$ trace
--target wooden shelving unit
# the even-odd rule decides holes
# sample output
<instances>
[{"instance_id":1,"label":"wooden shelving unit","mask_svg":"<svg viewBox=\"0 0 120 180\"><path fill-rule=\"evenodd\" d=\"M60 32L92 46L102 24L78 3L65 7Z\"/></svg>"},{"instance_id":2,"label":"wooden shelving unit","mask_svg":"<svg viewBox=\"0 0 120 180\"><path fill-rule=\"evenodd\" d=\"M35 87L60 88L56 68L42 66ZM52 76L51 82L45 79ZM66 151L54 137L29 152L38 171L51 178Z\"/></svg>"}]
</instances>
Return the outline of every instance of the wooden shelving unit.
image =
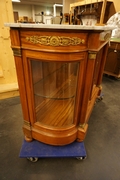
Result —
<instances>
[{"instance_id":1,"label":"wooden shelving unit","mask_svg":"<svg viewBox=\"0 0 120 180\"><path fill-rule=\"evenodd\" d=\"M106 60L104 71L104 74L106 74L114 77L120 79L120 40L119 38L114 40L111 39L110 45L108 51L107 55Z\"/></svg>"},{"instance_id":2,"label":"wooden shelving unit","mask_svg":"<svg viewBox=\"0 0 120 180\"><path fill-rule=\"evenodd\" d=\"M92 17L90 16L95 16L96 20L97 20L95 25L104 25L111 16L115 13L115 9L114 6L113 1L101 0L88 0L84 1L82 0L82 1L75 3L70 4L70 13L73 14L74 14L74 19L76 19L75 23L73 24L81 24L80 19L81 17L81 19L85 17L86 16L87 16L86 18ZM70 21L70 25L71 24L74 22ZM70 19L72 19L71 17Z\"/></svg>"}]
</instances>

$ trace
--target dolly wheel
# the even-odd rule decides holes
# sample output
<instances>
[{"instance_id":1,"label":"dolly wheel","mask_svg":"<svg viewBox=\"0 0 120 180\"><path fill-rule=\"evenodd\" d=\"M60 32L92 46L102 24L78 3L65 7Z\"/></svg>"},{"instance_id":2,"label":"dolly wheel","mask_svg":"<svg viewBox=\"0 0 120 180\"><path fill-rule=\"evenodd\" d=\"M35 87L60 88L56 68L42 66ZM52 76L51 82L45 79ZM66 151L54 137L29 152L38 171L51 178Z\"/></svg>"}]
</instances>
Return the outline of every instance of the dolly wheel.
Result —
<instances>
[{"instance_id":1,"label":"dolly wheel","mask_svg":"<svg viewBox=\"0 0 120 180\"><path fill-rule=\"evenodd\" d=\"M87 158L85 157L76 157L77 160L85 160Z\"/></svg>"},{"instance_id":2,"label":"dolly wheel","mask_svg":"<svg viewBox=\"0 0 120 180\"><path fill-rule=\"evenodd\" d=\"M36 157L28 157L27 159L32 162L37 162L38 160L38 158Z\"/></svg>"}]
</instances>

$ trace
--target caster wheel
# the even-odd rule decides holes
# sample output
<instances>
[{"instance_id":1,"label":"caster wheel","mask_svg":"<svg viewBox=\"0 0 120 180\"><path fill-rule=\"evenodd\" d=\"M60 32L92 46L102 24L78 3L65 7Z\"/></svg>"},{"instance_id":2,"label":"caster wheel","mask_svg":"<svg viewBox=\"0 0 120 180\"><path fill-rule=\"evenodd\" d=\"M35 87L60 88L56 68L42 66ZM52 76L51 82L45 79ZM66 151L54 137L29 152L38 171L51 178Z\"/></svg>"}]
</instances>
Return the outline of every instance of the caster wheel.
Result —
<instances>
[{"instance_id":1,"label":"caster wheel","mask_svg":"<svg viewBox=\"0 0 120 180\"><path fill-rule=\"evenodd\" d=\"M76 157L77 160L82 160L86 159L86 157Z\"/></svg>"},{"instance_id":2,"label":"caster wheel","mask_svg":"<svg viewBox=\"0 0 120 180\"><path fill-rule=\"evenodd\" d=\"M36 157L28 157L27 159L32 162L37 162L38 160L38 158Z\"/></svg>"},{"instance_id":3,"label":"caster wheel","mask_svg":"<svg viewBox=\"0 0 120 180\"><path fill-rule=\"evenodd\" d=\"M103 100L103 96L101 96L97 98L97 102L98 102Z\"/></svg>"},{"instance_id":4,"label":"caster wheel","mask_svg":"<svg viewBox=\"0 0 120 180\"><path fill-rule=\"evenodd\" d=\"M103 100L103 96L102 95L99 99L100 101Z\"/></svg>"},{"instance_id":5,"label":"caster wheel","mask_svg":"<svg viewBox=\"0 0 120 180\"><path fill-rule=\"evenodd\" d=\"M116 77L115 79L119 81L120 81L120 77Z\"/></svg>"}]
</instances>

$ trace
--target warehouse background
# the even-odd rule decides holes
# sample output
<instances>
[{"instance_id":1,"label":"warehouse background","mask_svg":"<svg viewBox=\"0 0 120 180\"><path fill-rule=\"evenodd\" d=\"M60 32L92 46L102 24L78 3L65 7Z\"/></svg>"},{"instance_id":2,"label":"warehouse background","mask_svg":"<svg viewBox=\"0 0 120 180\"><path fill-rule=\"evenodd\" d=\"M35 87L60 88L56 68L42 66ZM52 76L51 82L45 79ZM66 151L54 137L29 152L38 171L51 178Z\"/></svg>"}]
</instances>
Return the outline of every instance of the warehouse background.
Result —
<instances>
[{"instance_id":1,"label":"warehouse background","mask_svg":"<svg viewBox=\"0 0 120 180\"><path fill-rule=\"evenodd\" d=\"M49 12L53 11L51 7L41 6L34 6L34 8L33 9L33 5L22 5L14 4L13 6L11 0L0 0L0 10L1 14L0 19L0 99L17 96L19 95L18 85L17 81L16 72L13 55L11 48L10 49L11 44L10 39L9 28L4 26L4 23L8 22L14 22L14 17L13 12L19 11L19 15L21 18L24 14L24 16L28 16L29 18L33 18L33 13L36 14L44 10L45 12L49 10ZM78 0L63 0L63 8L64 12L68 12L70 3L78 2ZM120 5L119 0L113 0L116 12L118 12L120 9ZM36 16L36 21L40 21L40 17L38 16ZM57 15L59 14L60 10L60 8L57 8ZM91 0L86 0L89 1Z\"/></svg>"}]
</instances>

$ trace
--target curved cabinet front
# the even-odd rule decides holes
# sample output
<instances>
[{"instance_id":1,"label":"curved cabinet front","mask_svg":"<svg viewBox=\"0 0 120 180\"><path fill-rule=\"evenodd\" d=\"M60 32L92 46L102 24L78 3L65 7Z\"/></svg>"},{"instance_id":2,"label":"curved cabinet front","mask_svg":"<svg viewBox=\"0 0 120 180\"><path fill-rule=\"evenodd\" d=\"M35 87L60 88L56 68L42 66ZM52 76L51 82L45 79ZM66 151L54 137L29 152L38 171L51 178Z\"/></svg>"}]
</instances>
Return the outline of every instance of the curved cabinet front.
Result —
<instances>
[{"instance_id":1,"label":"curved cabinet front","mask_svg":"<svg viewBox=\"0 0 120 180\"><path fill-rule=\"evenodd\" d=\"M28 106L30 116L30 120L32 137L33 138L45 143L57 145L61 145L68 144L72 142L77 139L78 114L79 112L77 107L80 105L81 92L81 88L77 88L82 86L82 81L81 77L83 76L83 70L82 66L84 66L85 60L85 53L71 53L71 55L67 53L63 53L39 52L34 52L34 53L30 50L23 50L23 63L25 74L25 81L27 94ZM23 128L27 138L28 139L26 131L26 124Z\"/></svg>"}]
</instances>

